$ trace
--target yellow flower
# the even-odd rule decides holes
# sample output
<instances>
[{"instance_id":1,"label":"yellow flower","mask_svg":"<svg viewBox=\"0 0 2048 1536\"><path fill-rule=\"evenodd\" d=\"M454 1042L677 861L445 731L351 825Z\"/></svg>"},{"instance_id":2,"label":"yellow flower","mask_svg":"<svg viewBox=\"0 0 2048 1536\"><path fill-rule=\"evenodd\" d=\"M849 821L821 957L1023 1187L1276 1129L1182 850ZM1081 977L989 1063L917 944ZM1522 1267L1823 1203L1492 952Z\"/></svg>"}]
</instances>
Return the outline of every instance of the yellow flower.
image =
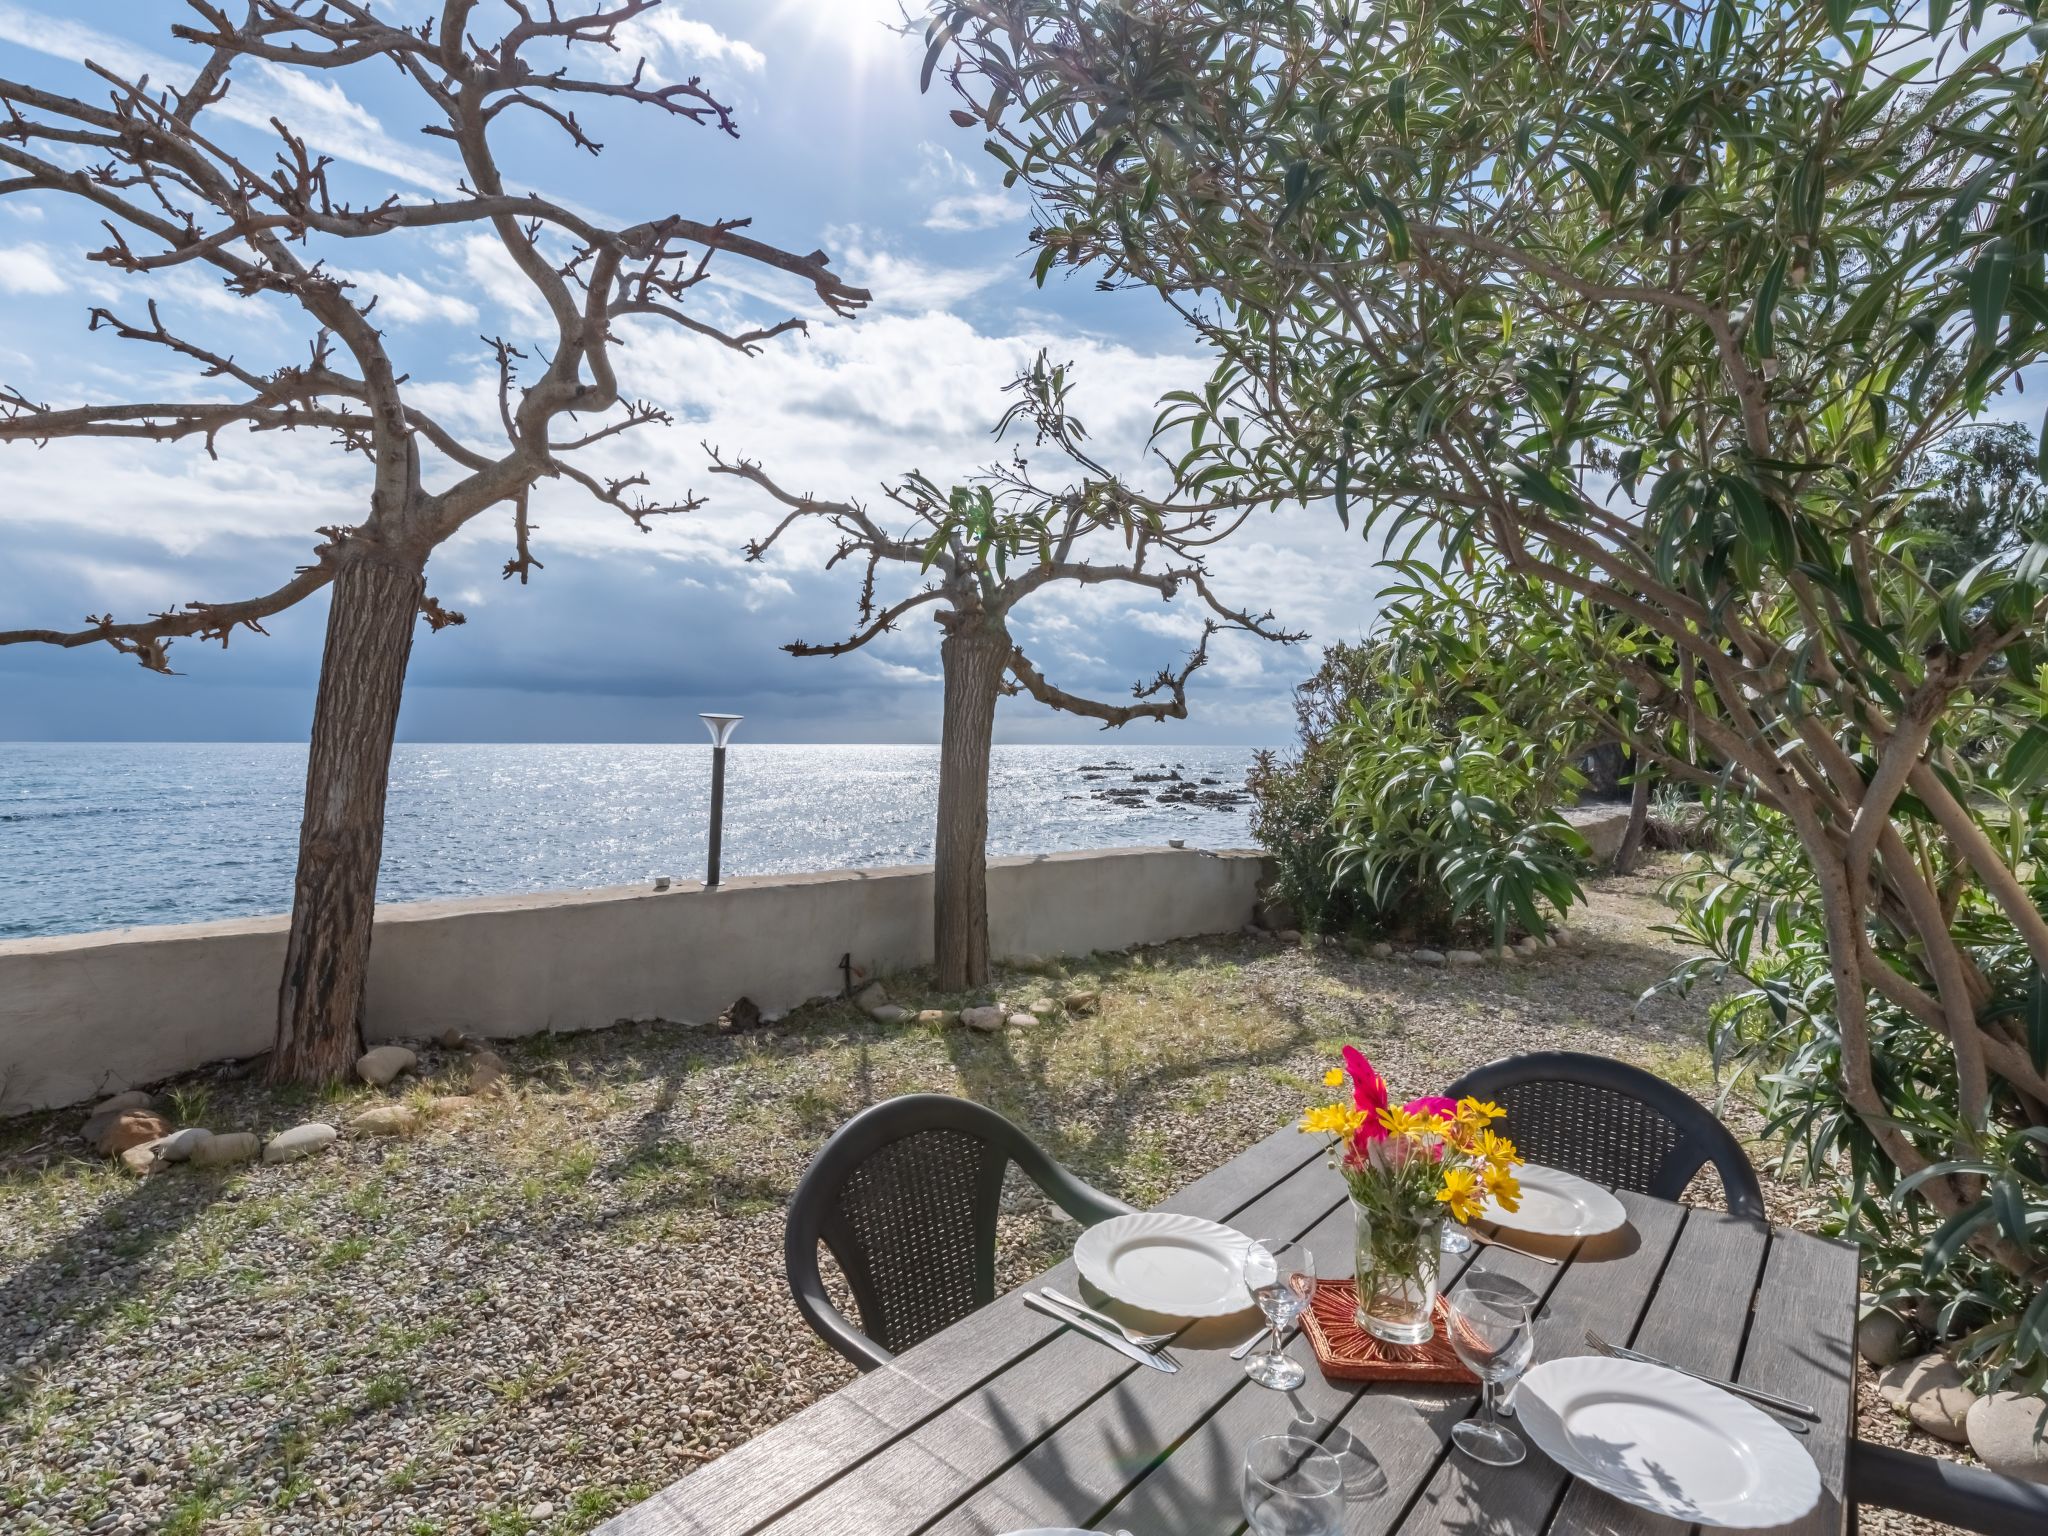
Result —
<instances>
[{"instance_id":1,"label":"yellow flower","mask_svg":"<svg viewBox=\"0 0 2048 1536\"><path fill-rule=\"evenodd\" d=\"M1346 1076L1343 1070L1338 1068L1330 1068L1323 1076L1324 1085L1330 1087L1340 1087L1346 1080Z\"/></svg>"},{"instance_id":2,"label":"yellow flower","mask_svg":"<svg viewBox=\"0 0 2048 1536\"><path fill-rule=\"evenodd\" d=\"M1511 1169L1519 1160L1518 1152L1511 1140L1488 1129L1482 1131L1470 1149L1471 1153L1488 1164L1505 1172Z\"/></svg>"},{"instance_id":3,"label":"yellow flower","mask_svg":"<svg viewBox=\"0 0 2048 1536\"><path fill-rule=\"evenodd\" d=\"M1467 1097L1459 1101L1457 1112L1457 1123L1475 1130L1482 1128L1490 1122L1504 1117L1506 1112L1495 1103Z\"/></svg>"},{"instance_id":4,"label":"yellow flower","mask_svg":"<svg viewBox=\"0 0 2048 1536\"><path fill-rule=\"evenodd\" d=\"M1323 1134L1348 1139L1363 1122L1363 1114L1351 1106L1337 1103L1311 1108L1305 1115L1300 1128L1304 1133Z\"/></svg>"},{"instance_id":5,"label":"yellow flower","mask_svg":"<svg viewBox=\"0 0 2048 1536\"><path fill-rule=\"evenodd\" d=\"M1379 1110L1380 1123L1393 1138L1416 1138L1436 1134L1438 1123L1433 1117L1421 1114L1413 1114L1403 1109L1391 1106Z\"/></svg>"},{"instance_id":6,"label":"yellow flower","mask_svg":"<svg viewBox=\"0 0 2048 1536\"><path fill-rule=\"evenodd\" d=\"M1482 1175L1486 1191L1504 1212L1512 1213L1518 1210L1520 1190L1518 1181L1507 1167L1489 1162L1485 1167Z\"/></svg>"},{"instance_id":7,"label":"yellow flower","mask_svg":"<svg viewBox=\"0 0 2048 1536\"><path fill-rule=\"evenodd\" d=\"M1478 1177L1471 1168L1452 1166L1443 1170L1443 1185L1436 1195L1437 1201L1446 1205L1454 1218L1461 1222L1468 1222L1476 1218L1485 1205L1485 1198L1478 1186Z\"/></svg>"}]
</instances>

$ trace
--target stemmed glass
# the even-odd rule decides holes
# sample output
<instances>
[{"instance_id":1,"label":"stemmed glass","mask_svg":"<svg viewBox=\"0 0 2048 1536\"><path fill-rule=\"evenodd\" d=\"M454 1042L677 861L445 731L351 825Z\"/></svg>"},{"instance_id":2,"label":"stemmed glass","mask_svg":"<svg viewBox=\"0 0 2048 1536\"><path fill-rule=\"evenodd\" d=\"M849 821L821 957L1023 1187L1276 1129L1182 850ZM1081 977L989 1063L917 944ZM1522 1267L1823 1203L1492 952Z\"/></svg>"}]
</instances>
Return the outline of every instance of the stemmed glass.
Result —
<instances>
[{"instance_id":1,"label":"stemmed glass","mask_svg":"<svg viewBox=\"0 0 2048 1536\"><path fill-rule=\"evenodd\" d=\"M1306 1437L1283 1434L1255 1439L1245 1453L1242 1507L1255 1536L1337 1536L1342 1516L1343 1473L1336 1458Z\"/></svg>"},{"instance_id":2,"label":"stemmed glass","mask_svg":"<svg viewBox=\"0 0 2048 1536\"><path fill-rule=\"evenodd\" d=\"M1282 1335L1308 1306L1316 1286L1313 1253L1300 1242L1270 1239L1251 1243L1245 1255L1245 1281L1270 1325L1272 1344L1270 1352L1254 1356L1246 1362L1246 1373L1253 1381L1270 1388L1287 1392L1303 1384L1306 1369L1284 1353Z\"/></svg>"},{"instance_id":3,"label":"stemmed glass","mask_svg":"<svg viewBox=\"0 0 2048 1536\"><path fill-rule=\"evenodd\" d=\"M1452 1431L1453 1442L1465 1453L1485 1464L1505 1466L1522 1462L1527 1452L1522 1440L1498 1420L1497 1403L1503 1387L1515 1380L1528 1365L1533 1353L1533 1302L1501 1291L1467 1286L1446 1299L1450 1339L1457 1355L1482 1382L1482 1411L1479 1419L1460 1422Z\"/></svg>"}]
</instances>

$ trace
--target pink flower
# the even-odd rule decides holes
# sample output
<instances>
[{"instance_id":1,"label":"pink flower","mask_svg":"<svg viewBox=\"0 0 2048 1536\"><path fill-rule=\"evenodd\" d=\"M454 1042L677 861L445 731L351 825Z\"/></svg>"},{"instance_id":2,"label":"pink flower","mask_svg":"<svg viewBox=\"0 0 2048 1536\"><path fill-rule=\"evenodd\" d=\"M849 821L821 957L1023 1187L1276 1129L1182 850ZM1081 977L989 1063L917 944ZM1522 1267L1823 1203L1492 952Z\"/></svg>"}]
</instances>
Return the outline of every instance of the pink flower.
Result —
<instances>
[{"instance_id":1,"label":"pink flower","mask_svg":"<svg viewBox=\"0 0 2048 1536\"><path fill-rule=\"evenodd\" d=\"M1405 1111L1412 1114L1427 1114L1446 1121L1454 1119L1457 1112L1456 1102L1450 1098L1439 1096L1426 1096L1413 1099L1403 1106Z\"/></svg>"},{"instance_id":2,"label":"pink flower","mask_svg":"<svg viewBox=\"0 0 2048 1536\"><path fill-rule=\"evenodd\" d=\"M1354 1137L1354 1144L1360 1146L1383 1140L1387 1134L1379 1114L1390 1102L1386 1085L1367 1058L1354 1046L1344 1046L1342 1056L1353 1085L1355 1107L1365 1113L1366 1119Z\"/></svg>"}]
</instances>

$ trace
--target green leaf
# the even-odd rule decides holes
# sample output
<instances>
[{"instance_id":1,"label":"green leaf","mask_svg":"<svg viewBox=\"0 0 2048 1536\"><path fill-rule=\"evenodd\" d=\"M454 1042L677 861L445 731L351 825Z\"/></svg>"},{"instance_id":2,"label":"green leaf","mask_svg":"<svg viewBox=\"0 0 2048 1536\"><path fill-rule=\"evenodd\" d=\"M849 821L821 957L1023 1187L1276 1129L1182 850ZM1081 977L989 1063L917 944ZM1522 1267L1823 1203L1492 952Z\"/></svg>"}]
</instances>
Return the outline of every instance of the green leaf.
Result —
<instances>
[{"instance_id":1,"label":"green leaf","mask_svg":"<svg viewBox=\"0 0 2048 1536\"><path fill-rule=\"evenodd\" d=\"M2000 777L2009 788L2024 790L2034 789L2048 779L2048 725L2037 721L2026 728L2007 750Z\"/></svg>"},{"instance_id":2,"label":"green leaf","mask_svg":"<svg viewBox=\"0 0 2048 1536\"><path fill-rule=\"evenodd\" d=\"M1969 295L1975 332L1974 349L1981 353L1995 345L1998 326L2004 312L2015 261L2013 242L2000 236L1987 243L1971 267L1968 282Z\"/></svg>"}]
</instances>

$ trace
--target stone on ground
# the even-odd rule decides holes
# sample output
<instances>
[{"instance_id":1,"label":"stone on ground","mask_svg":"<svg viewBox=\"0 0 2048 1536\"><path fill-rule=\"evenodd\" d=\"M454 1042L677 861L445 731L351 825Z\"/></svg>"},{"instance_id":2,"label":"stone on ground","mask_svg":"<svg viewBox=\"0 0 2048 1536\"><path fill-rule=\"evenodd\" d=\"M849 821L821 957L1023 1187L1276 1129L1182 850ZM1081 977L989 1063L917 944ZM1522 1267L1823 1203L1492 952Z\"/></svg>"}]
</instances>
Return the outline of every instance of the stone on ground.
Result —
<instances>
[{"instance_id":1,"label":"stone on ground","mask_svg":"<svg viewBox=\"0 0 2048 1536\"><path fill-rule=\"evenodd\" d=\"M1443 952L1443 959L1446 964L1452 966L1467 966L1479 964L1483 958L1479 952L1468 949L1450 949Z\"/></svg>"},{"instance_id":2,"label":"stone on ground","mask_svg":"<svg viewBox=\"0 0 2048 1536\"><path fill-rule=\"evenodd\" d=\"M385 1045L370 1050L356 1062L356 1072L364 1082L377 1087L386 1087L399 1076L415 1067L418 1060L414 1052L404 1047L393 1045Z\"/></svg>"},{"instance_id":3,"label":"stone on ground","mask_svg":"<svg viewBox=\"0 0 2048 1536\"><path fill-rule=\"evenodd\" d=\"M1417 948L1409 952L1408 957L1412 962L1429 967L1443 967L1446 963L1446 955L1442 952L1427 948Z\"/></svg>"},{"instance_id":4,"label":"stone on ground","mask_svg":"<svg viewBox=\"0 0 2048 1536\"><path fill-rule=\"evenodd\" d=\"M153 1106L153 1097L143 1090L128 1090L104 1099L92 1107L91 1114L95 1116L131 1109L147 1109Z\"/></svg>"},{"instance_id":5,"label":"stone on ground","mask_svg":"<svg viewBox=\"0 0 2048 1536\"><path fill-rule=\"evenodd\" d=\"M102 1156L114 1157L136 1146L168 1136L174 1128L166 1119L150 1111L128 1108L93 1115L81 1129L80 1136Z\"/></svg>"},{"instance_id":6,"label":"stone on ground","mask_svg":"<svg viewBox=\"0 0 2048 1536\"><path fill-rule=\"evenodd\" d=\"M138 1177L146 1177L154 1171L158 1163L157 1143L149 1142L125 1149L119 1155L118 1160L126 1171Z\"/></svg>"},{"instance_id":7,"label":"stone on ground","mask_svg":"<svg viewBox=\"0 0 2048 1536\"><path fill-rule=\"evenodd\" d=\"M1887 1308L1879 1307L1872 1310L1859 1321L1857 1333L1858 1351L1866 1363L1879 1370L1894 1365L1906 1355L1915 1341L1916 1331L1896 1313Z\"/></svg>"},{"instance_id":8,"label":"stone on ground","mask_svg":"<svg viewBox=\"0 0 2048 1536\"><path fill-rule=\"evenodd\" d=\"M2001 1391L1981 1397L1969 1407L1966 1416L1967 1439L1972 1450L1993 1472L2037 1483L2048 1483L2048 1400L2038 1395Z\"/></svg>"},{"instance_id":9,"label":"stone on ground","mask_svg":"<svg viewBox=\"0 0 2048 1536\"><path fill-rule=\"evenodd\" d=\"M428 1107L427 1114L434 1118L452 1117L464 1113L476 1104L477 1100L472 1095L450 1095L435 1098Z\"/></svg>"},{"instance_id":10,"label":"stone on ground","mask_svg":"<svg viewBox=\"0 0 2048 1536\"><path fill-rule=\"evenodd\" d=\"M1077 1016L1091 1015L1100 1011L1100 995L1098 991L1084 990L1068 994L1064 999L1064 1005L1068 1013Z\"/></svg>"},{"instance_id":11,"label":"stone on ground","mask_svg":"<svg viewBox=\"0 0 2048 1536\"><path fill-rule=\"evenodd\" d=\"M887 1003L869 1010L869 1015L875 1022L887 1025L898 1023L908 1016L910 1010L893 1003Z\"/></svg>"},{"instance_id":12,"label":"stone on ground","mask_svg":"<svg viewBox=\"0 0 2048 1536\"><path fill-rule=\"evenodd\" d=\"M1367 946L1367 953L1371 958L1380 959L1386 959L1391 958L1394 952L1391 942L1382 940L1373 942Z\"/></svg>"},{"instance_id":13,"label":"stone on ground","mask_svg":"<svg viewBox=\"0 0 2048 1536\"><path fill-rule=\"evenodd\" d=\"M1027 1005L1026 1011L1039 1018L1049 1018L1059 1013L1059 1004L1051 997L1041 997L1033 1000Z\"/></svg>"},{"instance_id":14,"label":"stone on ground","mask_svg":"<svg viewBox=\"0 0 2048 1536\"><path fill-rule=\"evenodd\" d=\"M472 1058L469 1076L469 1094L478 1095L492 1091L506 1078L509 1066L503 1057L491 1050L481 1050Z\"/></svg>"},{"instance_id":15,"label":"stone on ground","mask_svg":"<svg viewBox=\"0 0 2048 1536\"><path fill-rule=\"evenodd\" d=\"M1879 1376L1878 1387L1881 1395L1923 1431L1953 1443L1962 1443L1967 1439L1966 1415L1978 1397L1963 1381L1954 1364L1944 1355L1932 1354L1896 1364Z\"/></svg>"},{"instance_id":16,"label":"stone on ground","mask_svg":"<svg viewBox=\"0 0 2048 1536\"><path fill-rule=\"evenodd\" d=\"M212 1135L192 1149L189 1160L192 1165L201 1167L222 1166L248 1161L257 1156L260 1146L259 1137L247 1131Z\"/></svg>"},{"instance_id":17,"label":"stone on ground","mask_svg":"<svg viewBox=\"0 0 2048 1536\"><path fill-rule=\"evenodd\" d=\"M280 1163L299 1160L319 1152L336 1140L339 1134L335 1127L319 1122L308 1122L281 1133L264 1146L262 1156L265 1163Z\"/></svg>"},{"instance_id":18,"label":"stone on ground","mask_svg":"<svg viewBox=\"0 0 2048 1536\"><path fill-rule=\"evenodd\" d=\"M998 1032L1004 1027L1005 1013L1000 1007L989 1006L967 1008L960 1013L960 1022L969 1028L982 1032Z\"/></svg>"},{"instance_id":19,"label":"stone on ground","mask_svg":"<svg viewBox=\"0 0 2048 1536\"><path fill-rule=\"evenodd\" d=\"M760 1007L749 997L741 996L715 1021L719 1033L733 1033L758 1027L764 1022Z\"/></svg>"},{"instance_id":20,"label":"stone on ground","mask_svg":"<svg viewBox=\"0 0 2048 1536\"><path fill-rule=\"evenodd\" d=\"M181 1162L189 1160L200 1145L212 1138L212 1131L197 1127L188 1127L145 1145L159 1162Z\"/></svg>"},{"instance_id":21,"label":"stone on ground","mask_svg":"<svg viewBox=\"0 0 2048 1536\"><path fill-rule=\"evenodd\" d=\"M949 1026L958 1021L959 1015L953 1011L940 1009L925 1009L917 1012L913 1018L916 1023L931 1026Z\"/></svg>"},{"instance_id":22,"label":"stone on ground","mask_svg":"<svg viewBox=\"0 0 2048 1536\"><path fill-rule=\"evenodd\" d=\"M1013 1012L1006 1016L1005 1022L1008 1027L1017 1028L1031 1026L1038 1022L1037 1018L1034 1014L1027 1012Z\"/></svg>"},{"instance_id":23,"label":"stone on ground","mask_svg":"<svg viewBox=\"0 0 2048 1536\"><path fill-rule=\"evenodd\" d=\"M420 1114L408 1104L388 1104L376 1106L357 1115L348 1122L350 1132L379 1136L407 1135L420 1125Z\"/></svg>"},{"instance_id":24,"label":"stone on ground","mask_svg":"<svg viewBox=\"0 0 2048 1536\"><path fill-rule=\"evenodd\" d=\"M884 986L878 981L872 981L857 994L854 1000L858 1007L871 1014L877 1009L890 1004L891 1000Z\"/></svg>"}]
</instances>

